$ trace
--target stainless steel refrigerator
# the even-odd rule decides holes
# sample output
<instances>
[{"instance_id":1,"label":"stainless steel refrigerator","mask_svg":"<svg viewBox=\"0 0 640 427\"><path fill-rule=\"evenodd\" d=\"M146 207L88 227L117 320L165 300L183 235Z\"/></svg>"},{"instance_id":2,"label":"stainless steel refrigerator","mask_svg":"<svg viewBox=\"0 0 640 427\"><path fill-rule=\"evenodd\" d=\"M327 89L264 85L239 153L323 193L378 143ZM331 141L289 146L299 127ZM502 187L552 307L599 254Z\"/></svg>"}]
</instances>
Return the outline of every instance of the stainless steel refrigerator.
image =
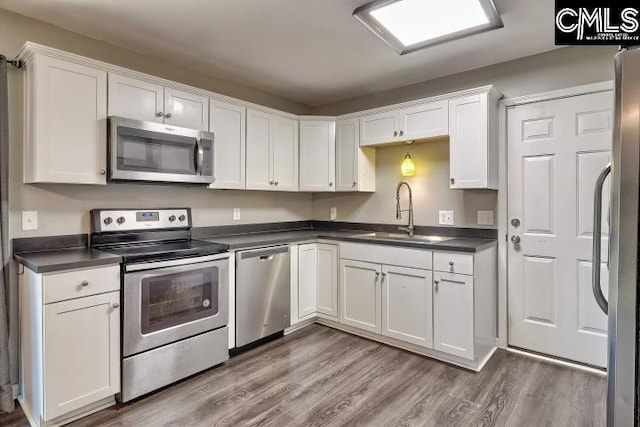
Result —
<instances>
[{"instance_id":1,"label":"stainless steel refrigerator","mask_svg":"<svg viewBox=\"0 0 640 427\"><path fill-rule=\"evenodd\" d=\"M607 426L626 427L639 425L637 405L638 383L638 330L637 325L639 309L637 296L638 280L638 245L640 154L640 48L628 48L620 51L615 58L615 113L614 136L611 166L600 175L596 185L594 209L594 236L600 236L601 197L602 187L610 169L611 175L611 203L609 215L609 280L608 299L603 296L600 285L599 268L593 268L593 289L597 302L608 314L608 380L607 403ZM594 266L600 265L600 240L594 238Z\"/></svg>"}]
</instances>

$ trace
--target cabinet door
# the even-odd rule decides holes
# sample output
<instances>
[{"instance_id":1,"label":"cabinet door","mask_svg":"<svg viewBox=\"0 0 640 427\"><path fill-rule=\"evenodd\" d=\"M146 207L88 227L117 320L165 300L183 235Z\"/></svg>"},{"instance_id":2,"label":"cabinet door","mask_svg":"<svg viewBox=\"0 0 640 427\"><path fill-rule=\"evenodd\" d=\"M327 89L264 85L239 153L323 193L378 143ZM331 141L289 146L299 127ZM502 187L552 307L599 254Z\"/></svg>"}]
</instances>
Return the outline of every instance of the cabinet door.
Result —
<instances>
[{"instance_id":1,"label":"cabinet door","mask_svg":"<svg viewBox=\"0 0 640 427\"><path fill-rule=\"evenodd\" d=\"M246 142L245 125L246 109L237 105L211 100L210 105L210 129L214 134L214 171L215 181L209 188L226 189L245 189L245 152Z\"/></svg>"},{"instance_id":2,"label":"cabinet door","mask_svg":"<svg viewBox=\"0 0 640 427\"><path fill-rule=\"evenodd\" d=\"M432 294L432 271L425 270L383 265L382 272L382 334L394 338L428 348L433 347L433 330L432 317L433 313Z\"/></svg>"},{"instance_id":3,"label":"cabinet door","mask_svg":"<svg viewBox=\"0 0 640 427\"><path fill-rule=\"evenodd\" d=\"M336 162L335 147L335 122L331 121L302 121L300 124L300 191L334 191L335 187L335 166Z\"/></svg>"},{"instance_id":4,"label":"cabinet door","mask_svg":"<svg viewBox=\"0 0 640 427\"><path fill-rule=\"evenodd\" d=\"M209 131L209 101L207 97L170 88L165 88L165 123L170 125L200 130Z\"/></svg>"},{"instance_id":5,"label":"cabinet door","mask_svg":"<svg viewBox=\"0 0 640 427\"><path fill-rule=\"evenodd\" d=\"M400 125L399 136L401 140L410 140L446 136L448 133L449 122L448 124L448 101L445 100L421 105L401 110L399 114L399 119Z\"/></svg>"},{"instance_id":6,"label":"cabinet door","mask_svg":"<svg viewBox=\"0 0 640 427\"><path fill-rule=\"evenodd\" d=\"M139 120L163 123L164 119L164 90L163 86L123 76L117 74L109 73L109 89L108 93L109 115L122 117Z\"/></svg>"},{"instance_id":7,"label":"cabinet door","mask_svg":"<svg viewBox=\"0 0 640 427\"><path fill-rule=\"evenodd\" d=\"M247 110L246 149L246 188L253 190L270 190L274 189L271 169L270 136L270 127L271 123L269 115L253 110Z\"/></svg>"},{"instance_id":8,"label":"cabinet door","mask_svg":"<svg viewBox=\"0 0 640 427\"><path fill-rule=\"evenodd\" d=\"M31 124L27 132L27 140L25 150L25 182L38 182L106 185L107 91L107 73L90 67L43 56L38 56L34 61L32 75L27 78L36 80L28 90L29 104L28 114L32 114Z\"/></svg>"},{"instance_id":9,"label":"cabinet door","mask_svg":"<svg viewBox=\"0 0 640 427\"><path fill-rule=\"evenodd\" d=\"M336 191L357 191L357 167L358 160L357 151L359 148L359 123L358 118L341 120L336 122Z\"/></svg>"},{"instance_id":10,"label":"cabinet door","mask_svg":"<svg viewBox=\"0 0 640 427\"><path fill-rule=\"evenodd\" d=\"M340 322L369 332L381 333L381 291L380 280L381 266L377 264L342 259L340 263Z\"/></svg>"},{"instance_id":11,"label":"cabinet door","mask_svg":"<svg viewBox=\"0 0 640 427\"><path fill-rule=\"evenodd\" d=\"M338 249L337 245L316 243L317 253L317 269L316 296L317 312L336 318L338 317Z\"/></svg>"},{"instance_id":12,"label":"cabinet door","mask_svg":"<svg viewBox=\"0 0 640 427\"><path fill-rule=\"evenodd\" d=\"M397 110L360 117L360 146L374 145L389 142L397 141L399 131Z\"/></svg>"},{"instance_id":13,"label":"cabinet door","mask_svg":"<svg viewBox=\"0 0 640 427\"><path fill-rule=\"evenodd\" d=\"M473 360L474 356L474 317L473 294L473 276L448 273L434 272L433 310L434 320L434 346L436 350Z\"/></svg>"},{"instance_id":14,"label":"cabinet door","mask_svg":"<svg viewBox=\"0 0 640 427\"><path fill-rule=\"evenodd\" d=\"M274 116L272 116L270 125L271 129L271 144L272 178L274 181L274 189L277 191L298 191L298 170L299 160L298 151L299 147L298 140L298 122L290 119Z\"/></svg>"},{"instance_id":15,"label":"cabinet door","mask_svg":"<svg viewBox=\"0 0 640 427\"><path fill-rule=\"evenodd\" d=\"M43 345L44 400L44 421L50 420L120 392L120 311L118 306L120 301L120 291L108 293L44 305Z\"/></svg>"},{"instance_id":16,"label":"cabinet door","mask_svg":"<svg viewBox=\"0 0 640 427\"><path fill-rule=\"evenodd\" d=\"M450 189L459 189L488 188L488 109L487 94L482 94L449 100L450 112L449 117L450 123L449 127L450 155Z\"/></svg>"},{"instance_id":17,"label":"cabinet door","mask_svg":"<svg viewBox=\"0 0 640 427\"><path fill-rule=\"evenodd\" d=\"M317 249L316 244L306 244L298 246L298 318L301 319L316 313L316 286L318 266L317 265Z\"/></svg>"}]
</instances>

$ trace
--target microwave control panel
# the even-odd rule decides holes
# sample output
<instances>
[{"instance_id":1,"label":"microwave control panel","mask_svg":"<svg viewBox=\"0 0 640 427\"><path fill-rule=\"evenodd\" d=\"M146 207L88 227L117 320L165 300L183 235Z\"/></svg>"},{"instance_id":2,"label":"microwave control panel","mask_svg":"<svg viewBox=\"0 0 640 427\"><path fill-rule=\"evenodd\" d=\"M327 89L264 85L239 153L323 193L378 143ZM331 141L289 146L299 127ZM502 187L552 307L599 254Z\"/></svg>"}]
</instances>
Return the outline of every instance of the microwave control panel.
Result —
<instances>
[{"instance_id":1,"label":"microwave control panel","mask_svg":"<svg viewBox=\"0 0 640 427\"><path fill-rule=\"evenodd\" d=\"M191 213L189 208L177 208L173 209L155 209L133 210L97 210L92 212L93 225L96 232L124 231L136 231L166 229L187 229L191 227Z\"/></svg>"}]
</instances>

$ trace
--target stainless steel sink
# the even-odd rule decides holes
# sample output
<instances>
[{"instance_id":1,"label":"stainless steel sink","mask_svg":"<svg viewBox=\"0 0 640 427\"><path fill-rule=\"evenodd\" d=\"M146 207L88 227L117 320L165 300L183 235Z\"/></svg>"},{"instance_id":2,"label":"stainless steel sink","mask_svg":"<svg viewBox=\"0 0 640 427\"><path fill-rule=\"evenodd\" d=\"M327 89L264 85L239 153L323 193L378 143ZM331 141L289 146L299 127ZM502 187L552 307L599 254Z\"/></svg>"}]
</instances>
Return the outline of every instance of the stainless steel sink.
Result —
<instances>
[{"instance_id":1,"label":"stainless steel sink","mask_svg":"<svg viewBox=\"0 0 640 427\"><path fill-rule=\"evenodd\" d=\"M419 235L410 236L405 233L372 232L374 233L360 234L356 236L361 237L371 237L388 240L401 241L417 241L427 243L437 243L453 239L452 237Z\"/></svg>"}]
</instances>

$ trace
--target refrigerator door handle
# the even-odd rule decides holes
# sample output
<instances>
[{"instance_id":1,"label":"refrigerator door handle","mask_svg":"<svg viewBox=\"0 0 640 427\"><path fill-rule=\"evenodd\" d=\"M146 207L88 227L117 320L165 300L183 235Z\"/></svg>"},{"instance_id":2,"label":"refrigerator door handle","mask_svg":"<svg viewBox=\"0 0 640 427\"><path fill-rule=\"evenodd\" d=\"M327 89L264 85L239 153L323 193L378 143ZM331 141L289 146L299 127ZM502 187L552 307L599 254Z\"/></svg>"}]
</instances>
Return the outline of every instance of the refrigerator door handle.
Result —
<instances>
[{"instance_id":1,"label":"refrigerator door handle","mask_svg":"<svg viewBox=\"0 0 640 427\"><path fill-rule=\"evenodd\" d=\"M608 312L608 302L602 292L601 285L601 246L602 206L602 194L604 183L607 177L611 172L611 164L609 163L603 170L597 178L594 193L593 235L592 278L592 289L596 302L606 315Z\"/></svg>"}]
</instances>

